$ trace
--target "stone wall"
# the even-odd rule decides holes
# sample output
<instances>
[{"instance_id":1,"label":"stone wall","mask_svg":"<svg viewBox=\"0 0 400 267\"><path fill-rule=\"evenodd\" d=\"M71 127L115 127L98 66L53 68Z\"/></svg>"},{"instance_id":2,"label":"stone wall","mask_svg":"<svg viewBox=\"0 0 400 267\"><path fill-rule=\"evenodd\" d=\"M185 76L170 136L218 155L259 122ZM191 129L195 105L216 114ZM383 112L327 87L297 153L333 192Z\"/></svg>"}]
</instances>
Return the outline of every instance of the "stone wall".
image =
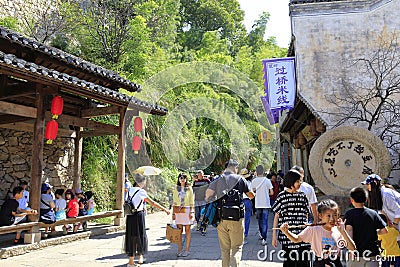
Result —
<instances>
[{"instance_id":1,"label":"stone wall","mask_svg":"<svg viewBox=\"0 0 400 267\"><path fill-rule=\"evenodd\" d=\"M380 45L378 41L381 36L388 40L394 33L400 38L400 16L398 16L398 8L400 4L400 0L350 0L348 1L338 1L290 5L290 12L292 27L292 32L295 37L295 51L297 71L297 88L306 101L314 108L327 124L329 129L336 124L335 117L329 115L336 111L337 107L329 102L326 96L335 94L340 96L344 86L360 83L369 84L375 84L374 80L368 80L362 69L350 65L358 58L370 58ZM392 172L391 177L399 177L398 173ZM396 178L390 183L395 183ZM364 127L366 125L358 125Z\"/></svg>"},{"instance_id":2,"label":"stone wall","mask_svg":"<svg viewBox=\"0 0 400 267\"><path fill-rule=\"evenodd\" d=\"M1 5L0 14L0 18L7 17L15 17L19 19L27 14L34 14L45 13L48 7L51 7L54 0L49 1L39 0L0 0L0 7ZM32 10L31 7L35 7L35 10Z\"/></svg>"},{"instance_id":3,"label":"stone wall","mask_svg":"<svg viewBox=\"0 0 400 267\"><path fill-rule=\"evenodd\" d=\"M32 154L32 133L10 130L0 129L0 206L6 197L7 193L13 186L18 185L20 180L30 181L31 162ZM42 181L47 181L56 188L71 188L73 181L72 173L74 160L74 144L73 139L57 138L51 145L47 144L44 145L44 154L43 158L44 168L42 174Z\"/></svg>"},{"instance_id":4,"label":"stone wall","mask_svg":"<svg viewBox=\"0 0 400 267\"><path fill-rule=\"evenodd\" d=\"M327 111L334 108L327 100L325 96L340 92L343 84L349 81L356 82L366 78L358 69L349 67L353 60L364 57L368 58L377 48L379 36L395 32L400 36L400 18L396 8L400 6L400 0L369 0L331 2L296 5L291 8L292 31L295 37L295 41L297 73L297 86L303 97L317 110L325 110L318 114L331 126L335 124Z\"/></svg>"}]
</instances>

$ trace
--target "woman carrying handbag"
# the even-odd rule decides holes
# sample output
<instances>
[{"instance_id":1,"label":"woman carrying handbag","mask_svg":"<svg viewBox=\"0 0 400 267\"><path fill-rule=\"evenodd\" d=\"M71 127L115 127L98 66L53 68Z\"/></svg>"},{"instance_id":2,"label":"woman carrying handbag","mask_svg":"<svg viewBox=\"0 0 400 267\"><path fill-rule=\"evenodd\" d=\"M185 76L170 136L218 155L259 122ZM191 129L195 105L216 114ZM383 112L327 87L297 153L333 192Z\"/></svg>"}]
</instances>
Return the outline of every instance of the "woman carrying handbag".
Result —
<instances>
[{"instance_id":1,"label":"woman carrying handbag","mask_svg":"<svg viewBox=\"0 0 400 267\"><path fill-rule=\"evenodd\" d=\"M173 208L172 221L173 219L180 230L181 228L181 234L180 241L178 244L178 248L177 257L186 257L189 255L189 251L191 236L191 226L194 222L194 197L192 188L189 183L187 175L185 173L181 173L178 175L178 179L176 188L173 192ZM183 251L182 244L182 240L183 228L185 228L186 240L186 247Z\"/></svg>"}]
</instances>

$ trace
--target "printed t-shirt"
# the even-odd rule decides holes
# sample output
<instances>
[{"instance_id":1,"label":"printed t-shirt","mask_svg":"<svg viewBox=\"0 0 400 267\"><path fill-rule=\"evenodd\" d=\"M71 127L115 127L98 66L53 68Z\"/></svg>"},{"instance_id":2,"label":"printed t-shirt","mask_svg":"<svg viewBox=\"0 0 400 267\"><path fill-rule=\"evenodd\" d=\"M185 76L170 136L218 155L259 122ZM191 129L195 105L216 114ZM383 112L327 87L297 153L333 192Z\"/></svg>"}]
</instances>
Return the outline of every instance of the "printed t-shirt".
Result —
<instances>
[{"instance_id":1,"label":"printed t-shirt","mask_svg":"<svg viewBox=\"0 0 400 267\"><path fill-rule=\"evenodd\" d=\"M329 255L330 257L334 257L338 254L339 250L343 248L345 243L343 237L335 225L330 232L322 227L324 226L311 226L313 227L308 227L303 230L299 235L303 241L311 244L311 247L317 257L324 258L324 255Z\"/></svg>"}]
</instances>

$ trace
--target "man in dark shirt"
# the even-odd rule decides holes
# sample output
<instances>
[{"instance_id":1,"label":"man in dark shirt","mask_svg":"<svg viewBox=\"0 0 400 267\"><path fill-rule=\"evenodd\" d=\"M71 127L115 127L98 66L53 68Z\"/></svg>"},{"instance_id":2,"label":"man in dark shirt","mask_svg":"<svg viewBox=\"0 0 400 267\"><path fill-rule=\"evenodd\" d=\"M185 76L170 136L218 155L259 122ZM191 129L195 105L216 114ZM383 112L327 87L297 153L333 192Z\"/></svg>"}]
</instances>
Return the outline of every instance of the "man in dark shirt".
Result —
<instances>
[{"instance_id":1,"label":"man in dark shirt","mask_svg":"<svg viewBox=\"0 0 400 267\"><path fill-rule=\"evenodd\" d=\"M206 202L205 201L205 193L207 188L210 183L209 179L204 177L204 174L202 170L197 171L197 178L195 179L192 187L193 189L195 200L194 205L195 203L195 216L196 222L198 225L200 217L200 213L203 207L205 207Z\"/></svg>"},{"instance_id":2,"label":"man in dark shirt","mask_svg":"<svg viewBox=\"0 0 400 267\"><path fill-rule=\"evenodd\" d=\"M13 198L6 200L3 204L0 211L0 226L6 226L14 224L16 224L22 220L26 215L31 214L37 214L37 210L28 210L22 213L17 213L18 208L19 204L18 200L23 197L23 195L24 189L20 186L18 186L13 189ZM17 231L16 236L14 242L15 244L20 243L20 237L21 231Z\"/></svg>"},{"instance_id":3,"label":"man in dark shirt","mask_svg":"<svg viewBox=\"0 0 400 267\"><path fill-rule=\"evenodd\" d=\"M244 236L243 218L240 218L238 221L225 219L221 220L217 227L222 259L222 267L239 266L240 260L241 259ZM206 191L206 201L210 200L215 193L218 199L226 197L226 192L235 189L241 194L245 193L250 199L254 198L254 193L252 192L242 176L237 175L239 165L237 161L230 159L225 165L226 169L222 175L211 183Z\"/></svg>"},{"instance_id":4,"label":"man in dark shirt","mask_svg":"<svg viewBox=\"0 0 400 267\"><path fill-rule=\"evenodd\" d=\"M378 244L378 238L377 234L385 234L389 231L385 228L386 224L380 217L377 212L363 206L367 199L367 193L362 187L352 188L350 195L350 199L354 208L345 213L344 220L346 223L346 230L354 241L356 246L356 251L354 259L350 260L347 265L349 267L379 267L379 261L376 261L376 256L380 254Z\"/></svg>"}]
</instances>

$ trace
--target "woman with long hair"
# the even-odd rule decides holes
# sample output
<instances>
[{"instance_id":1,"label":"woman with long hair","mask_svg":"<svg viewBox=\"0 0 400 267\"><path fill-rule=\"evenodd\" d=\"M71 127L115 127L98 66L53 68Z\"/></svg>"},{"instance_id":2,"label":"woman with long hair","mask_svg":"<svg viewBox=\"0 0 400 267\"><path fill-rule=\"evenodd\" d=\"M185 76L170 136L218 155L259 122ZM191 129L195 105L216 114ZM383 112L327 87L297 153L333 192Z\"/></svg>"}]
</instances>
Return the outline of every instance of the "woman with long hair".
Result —
<instances>
[{"instance_id":1,"label":"woman with long hair","mask_svg":"<svg viewBox=\"0 0 400 267\"><path fill-rule=\"evenodd\" d=\"M395 225L393 226L399 230L400 214L400 193L393 189L387 187L381 184L382 180L381 177L376 174L371 174L360 184L366 185L368 192L368 207L375 210L383 213L387 216L389 220L388 222L389 226Z\"/></svg>"},{"instance_id":2,"label":"woman with long hair","mask_svg":"<svg viewBox=\"0 0 400 267\"><path fill-rule=\"evenodd\" d=\"M180 230L181 230L180 234L181 236L180 241L178 244L178 250L177 257L187 257L189 253L190 244L191 236L191 226L194 221L194 197L192 188L188 181L188 176L184 173L180 173L178 176L178 182L177 180L176 190L173 191L173 211L172 218L175 222ZM185 228L186 240L186 247L184 251L182 248L182 240L183 228Z\"/></svg>"},{"instance_id":3,"label":"woman with long hair","mask_svg":"<svg viewBox=\"0 0 400 267\"><path fill-rule=\"evenodd\" d=\"M148 203L153 206L165 212L169 215L170 213L167 209L163 207L158 203L153 200L148 196L146 191L143 189L146 185L146 181L145 177L137 173L135 177L135 182L133 186L127 191L127 197L134 207L135 207L136 211L131 215L126 215L126 229L124 243L124 247L125 251L129 257L129 262L126 267L131 267L135 266L134 259L137 254L138 256L138 263L142 264L144 261L143 255L147 253L148 246L145 223L144 202Z\"/></svg>"}]
</instances>

